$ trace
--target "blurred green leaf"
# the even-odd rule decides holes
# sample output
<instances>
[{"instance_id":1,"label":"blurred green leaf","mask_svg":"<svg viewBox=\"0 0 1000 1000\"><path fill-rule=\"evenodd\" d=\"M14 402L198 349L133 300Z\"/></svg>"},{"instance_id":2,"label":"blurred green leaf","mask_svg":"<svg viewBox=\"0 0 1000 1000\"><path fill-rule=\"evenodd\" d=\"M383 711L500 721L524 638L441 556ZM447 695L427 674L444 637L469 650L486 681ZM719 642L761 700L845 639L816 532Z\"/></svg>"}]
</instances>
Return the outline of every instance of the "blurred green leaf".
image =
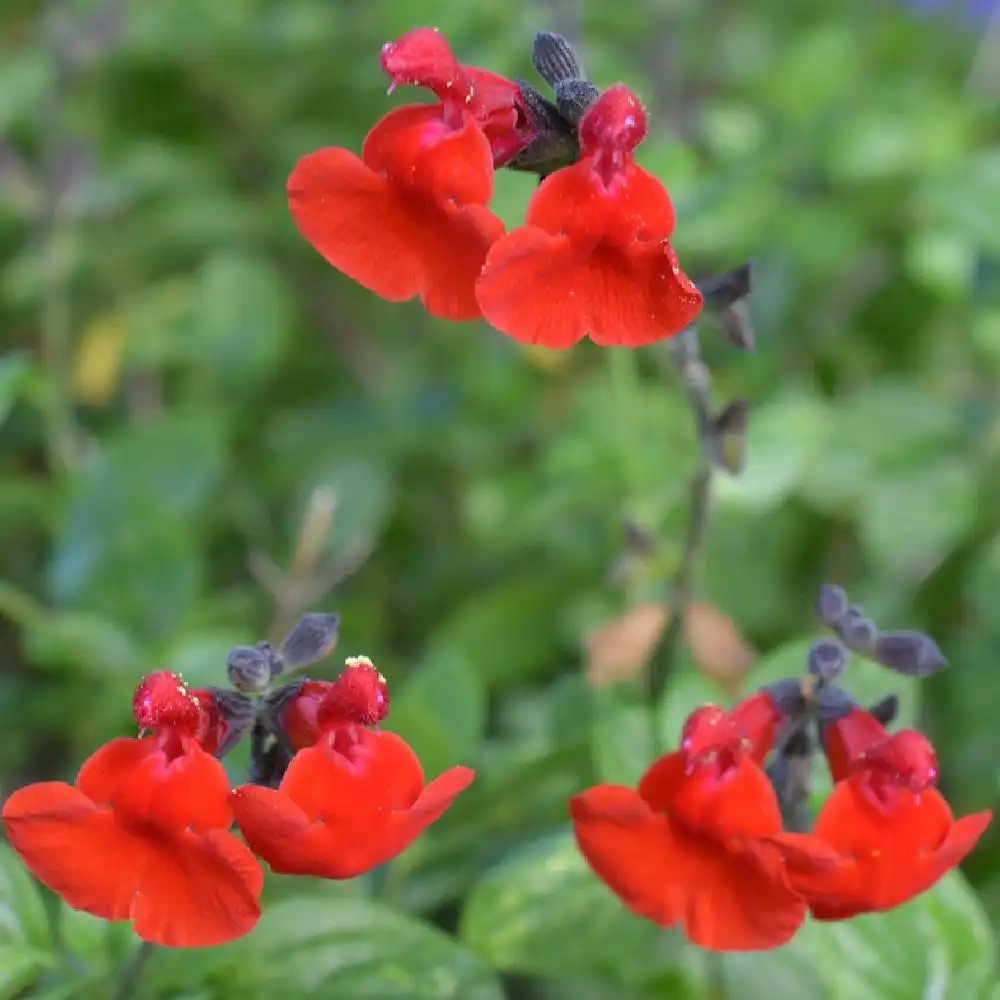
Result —
<instances>
[{"instance_id":1,"label":"blurred green leaf","mask_svg":"<svg viewBox=\"0 0 1000 1000\"><path fill-rule=\"evenodd\" d=\"M594 692L594 730L592 738L595 776L599 783L623 784L634 788L642 776L664 749L653 745L653 714L649 707L639 701L638 697L619 685Z\"/></svg>"},{"instance_id":2,"label":"blurred green leaf","mask_svg":"<svg viewBox=\"0 0 1000 1000\"><path fill-rule=\"evenodd\" d=\"M883 1000L910 1000L937 997L959 1000L981 998L994 979L995 939L979 902L959 874L951 873L932 889L913 901L887 913L867 915L847 921L810 924L802 931L829 999L868 995Z\"/></svg>"},{"instance_id":3,"label":"blurred green leaf","mask_svg":"<svg viewBox=\"0 0 1000 1000\"><path fill-rule=\"evenodd\" d=\"M476 674L475 665L445 652L439 657L434 657L411 673L393 697L390 721L392 729L405 738L417 752L428 776L434 776L455 765L473 763L485 733L487 705L485 686Z\"/></svg>"},{"instance_id":4,"label":"blurred green leaf","mask_svg":"<svg viewBox=\"0 0 1000 1000\"><path fill-rule=\"evenodd\" d=\"M560 835L522 850L488 873L472 890L462 916L461 933L465 941L499 970L556 976L583 975L630 989L667 976L676 976L682 984L686 976L684 963L692 957L682 946L682 937L632 915L586 865L571 836Z\"/></svg>"},{"instance_id":5,"label":"blurred green leaf","mask_svg":"<svg viewBox=\"0 0 1000 1000\"><path fill-rule=\"evenodd\" d=\"M267 908L256 931L241 942L213 950L200 962L186 969L189 953L160 953L149 976L159 996L174 996L166 991L187 988L202 981L216 985L212 997L224 998L237 995L247 1000L267 1000L278 994L289 1000L329 994L349 1000L366 997L405 997L409 1000L502 1000L501 987L488 967L468 950L428 924L368 901L299 896L287 898Z\"/></svg>"},{"instance_id":6,"label":"blurred green leaf","mask_svg":"<svg viewBox=\"0 0 1000 1000\"><path fill-rule=\"evenodd\" d=\"M247 255L223 251L209 257L202 270L197 304L196 353L199 360L197 372L209 381L211 388L224 396L252 389L274 373L287 343L293 305L281 274L269 262Z\"/></svg>"},{"instance_id":7,"label":"blurred green leaf","mask_svg":"<svg viewBox=\"0 0 1000 1000\"><path fill-rule=\"evenodd\" d=\"M25 625L24 640L32 658L40 665L55 671L79 672L95 676L112 675L131 677L141 672L143 665L142 651L132 636L123 628L99 615L82 612L49 612L42 616Z\"/></svg>"}]
</instances>

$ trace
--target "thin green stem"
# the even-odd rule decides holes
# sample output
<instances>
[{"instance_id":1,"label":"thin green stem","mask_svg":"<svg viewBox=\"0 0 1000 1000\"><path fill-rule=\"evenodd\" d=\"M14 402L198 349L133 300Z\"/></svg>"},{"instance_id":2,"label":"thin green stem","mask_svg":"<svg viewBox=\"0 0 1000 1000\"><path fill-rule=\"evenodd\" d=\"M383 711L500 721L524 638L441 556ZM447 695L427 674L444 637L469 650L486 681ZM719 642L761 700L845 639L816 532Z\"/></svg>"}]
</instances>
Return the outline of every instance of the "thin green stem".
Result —
<instances>
[{"instance_id":1,"label":"thin green stem","mask_svg":"<svg viewBox=\"0 0 1000 1000\"><path fill-rule=\"evenodd\" d=\"M671 583L668 601L669 616L667 628L648 665L646 676L646 691L649 702L657 708L678 655L682 637L685 611L693 596L697 567L707 538L712 506L712 489L714 468L712 431L713 421L710 397L710 374L701 357L697 329L692 327L679 335L671 345L676 366L696 422L700 452L700 461L690 483L689 518L679 566Z\"/></svg>"},{"instance_id":2,"label":"thin green stem","mask_svg":"<svg viewBox=\"0 0 1000 1000\"><path fill-rule=\"evenodd\" d=\"M631 516L641 499L643 479L643 456L641 448L641 411L639 396L641 382L638 370L635 350L627 348L608 348L604 352L608 362L611 404L615 412L612 417L616 425L616 435L626 492L625 515Z\"/></svg>"},{"instance_id":3,"label":"thin green stem","mask_svg":"<svg viewBox=\"0 0 1000 1000\"><path fill-rule=\"evenodd\" d=\"M147 967L156 949L156 945L144 940L133 954L129 961L122 969L111 1000L132 1000L140 996L138 989Z\"/></svg>"}]
</instances>

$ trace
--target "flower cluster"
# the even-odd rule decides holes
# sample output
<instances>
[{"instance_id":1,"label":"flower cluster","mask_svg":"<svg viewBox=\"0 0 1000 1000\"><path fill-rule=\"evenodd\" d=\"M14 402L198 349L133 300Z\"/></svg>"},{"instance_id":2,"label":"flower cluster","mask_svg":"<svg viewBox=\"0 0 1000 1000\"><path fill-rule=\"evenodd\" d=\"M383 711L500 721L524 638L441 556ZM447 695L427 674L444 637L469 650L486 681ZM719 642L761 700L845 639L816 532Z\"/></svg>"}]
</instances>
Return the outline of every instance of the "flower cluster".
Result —
<instances>
[{"instance_id":1,"label":"flower cluster","mask_svg":"<svg viewBox=\"0 0 1000 1000\"><path fill-rule=\"evenodd\" d=\"M324 148L301 159L287 182L291 212L302 235L336 268L386 300L403 301L419 296L431 315L459 321L483 317L499 330L522 342L564 350L588 335L600 345L636 347L673 336L689 325L701 311L704 296L681 270L670 241L676 223L673 205L664 184L636 164L635 151L647 135L647 115L636 95L621 83L602 92L585 80L575 53L561 37L541 34L535 42L535 65L555 91L554 103L530 86L459 62L438 30L422 27L383 47L380 62L392 84L421 86L437 97L435 103L407 105L388 112L366 135L360 157L343 148ZM527 210L525 224L510 232L490 210L495 170L504 167L535 172L543 179Z\"/></svg>"},{"instance_id":2,"label":"flower cluster","mask_svg":"<svg viewBox=\"0 0 1000 1000\"><path fill-rule=\"evenodd\" d=\"M714 705L700 707L686 721L678 749L654 762L636 788L600 785L573 797L571 810L578 846L597 875L636 913L665 926L681 926L693 943L712 950L758 950L781 946L794 936L809 912L818 920L842 920L864 913L892 909L926 890L965 858L993 819L989 810L956 820L937 788L938 766L932 743L917 730L887 731L897 707L893 698L865 710L838 681L848 658L842 640L821 639L811 648L809 676L768 685L728 711ZM823 609L840 604L829 623L856 648L871 653L879 640L873 623L836 588L824 588ZM807 833L800 808L809 793L809 770L816 745L823 746L835 786ZM932 640L916 633L888 633L893 648L926 646ZM893 668L916 674L913 657L896 658Z\"/></svg>"},{"instance_id":3,"label":"flower cluster","mask_svg":"<svg viewBox=\"0 0 1000 1000\"><path fill-rule=\"evenodd\" d=\"M378 727L390 710L386 680L366 657L351 658L337 681L295 681L253 701L245 691L188 688L176 674L162 670L145 677L134 694L133 711L141 735L116 739L97 750L81 767L75 785L46 781L16 790L4 804L3 819L10 842L36 877L75 908L108 920L130 920L139 938L175 948L217 945L246 935L258 922L264 877L257 856L277 872L347 880L395 858L442 815L475 775L470 769L457 766L426 785L418 757L402 738ZM255 769L277 788L248 782L234 790L219 757L253 730ZM275 767L268 736L283 750L286 767ZM246 657L233 657L230 672L240 682ZM290 638L303 635L319 616L307 616ZM230 831L235 820L246 842ZM267 690L258 675L257 691Z\"/></svg>"}]
</instances>

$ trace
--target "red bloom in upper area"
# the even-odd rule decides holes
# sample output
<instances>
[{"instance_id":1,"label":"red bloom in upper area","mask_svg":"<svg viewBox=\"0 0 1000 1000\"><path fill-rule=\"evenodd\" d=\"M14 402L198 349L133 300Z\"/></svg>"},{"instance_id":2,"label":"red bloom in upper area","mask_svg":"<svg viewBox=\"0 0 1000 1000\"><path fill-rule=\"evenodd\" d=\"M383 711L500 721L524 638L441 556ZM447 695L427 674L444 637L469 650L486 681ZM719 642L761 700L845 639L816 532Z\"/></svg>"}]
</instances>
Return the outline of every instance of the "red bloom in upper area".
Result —
<instances>
[{"instance_id":1,"label":"red bloom in upper area","mask_svg":"<svg viewBox=\"0 0 1000 1000\"><path fill-rule=\"evenodd\" d=\"M221 764L200 746L195 734L207 726L201 708L176 675L164 671L147 676L136 693L133 710L141 728L154 731L150 737L115 739L95 752L82 766L74 786L60 782L35 783L13 793L3 807L3 818L10 841L35 876L73 907L109 920L132 920L136 934L148 941L177 948L215 945L241 937L254 927L260 915L259 897L264 873L246 846L231 833L230 782Z\"/></svg>"},{"instance_id":2,"label":"red bloom in upper area","mask_svg":"<svg viewBox=\"0 0 1000 1000\"><path fill-rule=\"evenodd\" d=\"M635 789L603 784L574 797L571 812L579 847L596 874L636 913L665 926L681 924L691 941L705 948L721 950L754 950L776 947L788 941L805 919L807 905L789 883L789 872L824 870L838 863L836 853L809 836L783 833L780 809L773 787L754 758L765 755L774 736L768 719L775 710L767 695L758 695L730 713L709 705L692 714L683 731L680 750L655 762Z\"/></svg>"},{"instance_id":3,"label":"red bloom in upper area","mask_svg":"<svg viewBox=\"0 0 1000 1000\"><path fill-rule=\"evenodd\" d=\"M909 729L891 735L869 713L856 709L827 728L825 736L832 771L838 783L816 819L813 834L840 854L844 863L829 872L797 873L792 882L808 897L814 917L823 920L845 919L861 913L891 909L926 890L966 857L993 819L990 810L955 819L944 797L934 787L939 772L933 747L924 735Z\"/></svg>"},{"instance_id":4,"label":"red bloom in upper area","mask_svg":"<svg viewBox=\"0 0 1000 1000\"><path fill-rule=\"evenodd\" d=\"M532 137L516 84L497 75L458 64L442 35L431 29L420 29L383 48L382 63L394 83L420 84L440 97L437 104L405 106L389 113L367 134L360 158L343 148L326 148L302 158L288 180L290 210L301 233L333 266L388 301L404 301L419 295L430 314L447 319L472 319L481 315L473 289L490 245L505 231L502 222L487 209L493 192L494 166L514 157Z\"/></svg>"},{"instance_id":5,"label":"red bloom in upper area","mask_svg":"<svg viewBox=\"0 0 1000 1000\"><path fill-rule=\"evenodd\" d=\"M399 85L416 85L429 89L442 101L451 100L457 90L490 143L496 168L504 166L528 145L538 134L531 122L517 83L490 71L462 64L455 57L446 39L441 32L433 28L419 28L382 47L381 66L392 81L390 90Z\"/></svg>"},{"instance_id":6,"label":"red bloom in upper area","mask_svg":"<svg viewBox=\"0 0 1000 1000\"><path fill-rule=\"evenodd\" d=\"M352 724L329 729L315 746L297 753L277 790L251 785L241 787L232 794L233 811L250 847L277 872L344 879L360 875L396 857L449 808L456 796L472 782L475 773L467 767L454 767L426 785L419 760L405 741L391 732L374 732Z\"/></svg>"},{"instance_id":7,"label":"red bloom in upper area","mask_svg":"<svg viewBox=\"0 0 1000 1000\"><path fill-rule=\"evenodd\" d=\"M345 669L336 681L307 681L300 685L296 693L279 714L279 722L293 748L299 750L314 746L326 730L345 724L377 725L389 714L390 698L386 679L366 656L347 659Z\"/></svg>"},{"instance_id":8,"label":"red bloom in upper area","mask_svg":"<svg viewBox=\"0 0 1000 1000\"><path fill-rule=\"evenodd\" d=\"M690 324L702 310L702 294L681 270L669 239L676 221L672 202L662 183L635 163L633 152L646 135L646 115L636 95L620 84L606 91L583 118L580 127L581 160L554 173L541 183L529 206L525 226L512 231L493 245L475 290L484 316L492 325L520 341L558 349L568 348L586 336L602 346L639 346L673 336Z\"/></svg>"}]
</instances>

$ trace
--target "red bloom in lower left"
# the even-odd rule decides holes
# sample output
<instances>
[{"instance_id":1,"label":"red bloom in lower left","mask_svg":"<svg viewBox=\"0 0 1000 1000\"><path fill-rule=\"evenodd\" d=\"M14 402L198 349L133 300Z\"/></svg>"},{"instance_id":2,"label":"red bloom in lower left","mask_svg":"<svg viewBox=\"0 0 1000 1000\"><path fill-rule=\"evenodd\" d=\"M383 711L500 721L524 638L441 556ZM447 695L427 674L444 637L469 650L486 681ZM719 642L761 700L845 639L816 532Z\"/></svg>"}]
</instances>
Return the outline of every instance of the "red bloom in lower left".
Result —
<instances>
[{"instance_id":1,"label":"red bloom in lower left","mask_svg":"<svg viewBox=\"0 0 1000 1000\"><path fill-rule=\"evenodd\" d=\"M219 945L247 934L259 920L263 871L247 847L231 833L230 782L222 765L202 749L194 735L204 725L200 706L175 675L162 672L148 676L136 694L135 713L141 727L155 730L149 737L115 739L98 750L82 765L75 786L56 781L30 785L13 793L3 807L3 819L10 841L33 874L72 907L109 920L132 920L136 934L149 942L177 948Z\"/></svg>"}]
</instances>

